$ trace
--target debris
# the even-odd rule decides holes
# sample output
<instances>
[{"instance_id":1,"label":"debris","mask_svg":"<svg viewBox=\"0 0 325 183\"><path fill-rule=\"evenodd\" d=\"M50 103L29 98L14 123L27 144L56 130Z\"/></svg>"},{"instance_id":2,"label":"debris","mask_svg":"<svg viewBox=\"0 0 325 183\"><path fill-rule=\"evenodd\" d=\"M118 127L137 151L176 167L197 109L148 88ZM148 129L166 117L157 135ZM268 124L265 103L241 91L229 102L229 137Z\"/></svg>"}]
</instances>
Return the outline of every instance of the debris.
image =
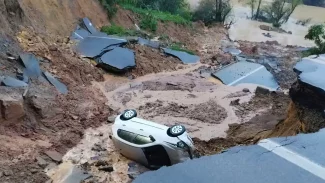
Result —
<instances>
[{"instance_id":1,"label":"debris","mask_svg":"<svg viewBox=\"0 0 325 183\"><path fill-rule=\"evenodd\" d=\"M2 173L6 176L10 176L13 175L13 171L9 170L6 170Z\"/></svg>"},{"instance_id":2,"label":"debris","mask_svg":"<svg viewBox=\"0 0 325 183\"><path fill-rule=\"evenodd\" d=\"M250 83L264 86L269 88L273 90L277 90L279 86L276 81L273 75L262 65L255 63L248 62L244 61L240 62L238 62L230 65L212 74L214 77L220 80L225 84L229 86L235 86L239 84L246 83Z\"/></svg>"},{"instance_id":3,"label":"debris","mask_svg":"<svg viewBox=\"0 0 325 183\"><path fill-rule=\"evenodd\" d=\"M24 87L28 86L25 82L18 80L9 76L6 76L2 81L2 85L10 87Z\"/></svg>"},{"instance_id":4,"label":"debris","mask_svg":"<svg viewBox=\"0 0 325 183\"><path fill-rule=\"evenodd\" d=\"M230 102L231 107L232 106L240 105L239 104L240 99L237 99Z\"/></svg>"},{"instance_id":5,"label":"debris","mask_svg":"<svg viewBox=\"0 0 325 183\"><path fill-rule=\"evenodd\" d=\"M188 53L180 51L178 51L166 48L163 48L164 52L169 55L176 57L182 61L183 63L188 64L193 63L197 63L200 59L201 58L195 55L192 55Z\"/></svg>"},{"instance_id":6,"label":"debris","mask_svg":"<svg viewBox=\"0 0 325 183\"><path fill-rule=\"evenodd\" d=\"M37 173L38 171L39 170L35 168L32 168L31 170L30 168L30 172L33 174Z\"/></svg>"},{"instance_id":7,"label":"debris","mask_svg":"<svg viewBox=\"0 0 325 183\"><path fill-rule=\"evenodd\" d=\"M24 71L28 77L32 77L37 78L40 76L41 76L41 70L39 65L39 61L33 54L29 53L22 53L24 54L20 54L19 57L21 61L25 67L26 69Z\"/></svg>"},{"instance_id":8,"label":"debris","mask_svg":"<svg viewBox=\"0 0 325 183\"><path fill-rule=\"evenodd\" d=\"M270 94L270 91L268 89L258 86L255 91L255 94L258 95L266 95Z\"/></svg>"},{"instance_id":9,"label":"debris","mask_svg":"<svg viewBox=\"0 0 325 183\"><path fill-rule=\"evenodd\" d=\"M141 38L141 37L138 38L138 42L140 45L144 45L154 48L159 49L160 47L160 43L157 41L153 41Z\"/></svg>"},{"instance_id":10,"label":"debris","mask_svg":"<svg viewBox=\"0 0 325 183\"><path fill-rule=\"evenodd\" d=\"M144 95L144 98L151 98L153 96L149 94L146 95Z\"/></svg>"},{"instance_id":11,"label":"debris","mask_svg":"<svg viewBox=\"0 0 325 183\"><path fill-rule=\"evenodd\" d=\"M67 94L68 92L67 86L62 83L52 76L49 72L46 71L44 72L43 73L46 78L52 85L56 87L59 92L63 94Z\"/></svg>"},{"instance_id":12,"label":"debris","mask_svg":"<svg viewBox=\"0 0 325 183\"><path fill-rule=\"evenodd\" d=\"M103 166L98 168L98 170L108 172L113 172L114 170L113 166L109 165L110 166Z\"/></svg>"},{"instance_id":13,"label":"debris","mask_svg":"<svg viewBox=\"0 0 325 183\"><path fill-rule=\"evenodd\" d=\"M48 164L44 159L40 157L36 157L36 160L38 164L41 168L45 168Z\"/></svg>"},{"instance_id":14,"label":"debris","mask_svg":"<svg viewBox=\"0 0 325 183\"><path fill-rule=\"evenodd\" d=\"M107 150L101 146L101 145L97 143L95 144L94 145L91 149L93 151L98 151L96 152L105 151Z\"/></svg>"},{"instance_id":15,"label":"debris","mask_svg":"<svg viewBox=\"0 0 325 183\"><path fill-rule=\"evenodd\" d=\"M211 75L211 73L206 72L202 72L200 75L201 78L209 78Z\"/></svg>"},{"instance_id":16,"label":"debris","mask_svg":"<svg viewBox=\"0 0 325 183\"><path fill-rule=\"evenodd\" d=\"M228 53L229 53L234 56L235 56L239 55L242 51L238 49L234 48L225 48L224 47L223 52Z\"/></svg>"},{"instance_id":17,"label":"debris","mask_svg":"<svg viewBox=\"0 0 325 183\"><path fill-rule=\"evenodd\" d=\"M0 173L0 178L3 177L4 174L1 170Z\"/></svg>"},{"instance_id":18,"label":"debris","mask_svg":"<svg viewBox=\"0 0 325 183\"><path fill-rule=\"evenodd\" d=\"M11 121L15 121L24 117L25 116L25 112L23 102L23 100L20 100L16 99L9 97L11 98L0 98L0 122L3 120Z\"/></svg>"},{"instance_id":19,"label":"debris","mask_svg":"<svg viewBox=\"0 0 325 183\"><path fill-rule=\"evenodd\" d=\"M98 66L108 70L114 70L123 71L129 68L135 67L136 66L134 52L131 50L124 48L116 47L118 48L113 49L112 51L108 52L101 56L99 65Z\"/></svg>"},{"instance_id":20,"label":"debris","mask_svg":"<svg viewBox=\"0 0 325 183\"><path fill-rule=\"evenodd\" d=\"M63 155L59 153L56 151L47 151L44 153L54 161L58 163L60 163L62 160Z\"/></svg>"},{"instance_id":21,"label":"debris","mask_svg":"<svg viewBox=\"0 0 325 183\"><path fill-rule=\"evenodd\" d=\"M109 116L107 119L107 122L112 123L115 121L116 116L115 115L111 115L113 116Z\"/></svg>"},{"instance_id":22,"label":"debris","mask_svg":"<svg viewBox=\"0 0 325 183\"><path fill-rule=\"evenodd\" d=\"M250 92L251 91L247 88L244 88L242 91L246 93Z\"/></svg>"}]
</instances>

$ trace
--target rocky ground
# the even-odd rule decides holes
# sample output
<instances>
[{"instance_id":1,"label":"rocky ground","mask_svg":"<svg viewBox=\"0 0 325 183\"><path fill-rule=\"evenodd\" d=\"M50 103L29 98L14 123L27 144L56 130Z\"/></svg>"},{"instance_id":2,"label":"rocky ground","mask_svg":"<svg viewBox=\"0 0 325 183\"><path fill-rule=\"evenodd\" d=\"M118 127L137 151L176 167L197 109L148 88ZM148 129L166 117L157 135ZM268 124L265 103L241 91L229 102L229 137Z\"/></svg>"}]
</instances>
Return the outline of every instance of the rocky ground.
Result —
<instances>
[{"instance_id":1,"label":"rocky ground","mask_svg":"<svg viewBox=\"0 0 325 183\"><path fill-rule=\"evenodd\" d=\"M194 141L200 155L215 154L235 145L255 144L259 139L271 136L294 134L301 131L302 126L307 126L310 131L315 131L323 123L313 124L300 122L303 106L290 101L290 97L282 92L271 93L252 85L244 85L233 87L225 86L209 74L239 59L221 50L227 47L236 47L242 50L245 59L264 64L275 75L283 90L288 89L297 77L291 69L300 56L293 47L282 47L274 42L269 43L231 42L227 37L227 31L221 27L206 28L200 23L195 23L192 28L171 24L160 23L157 33L159 35L167 34L171 42L180 42L201 56L201 62L193 65L184 65L178 60L172 57L167 57L158 50L134 44L126 45L135 51L137 67L124 75L113 75L94 66L91 60L80 57L73 49L74 44L66 37L73 29L77 22L77 17L88 16L97 25L109 24L106 15L97 3L79 0L60 3L54 0L49 3L36 3L26 0L16 3L0 3L0 7L7 10L2 12L3 18L14 14L4 21L3 31L11 34L0 34L0 75L16 76L23 68L17 59L19 53L23 51L34 53L40 60L41 69L47 70L68 86L69 93L65 95L59 94L54 87L49 84L33 79L26 90L0 86L0 144L0 182L51 182L48 177L59 183L67 172L87 172L93 176L85 182L127 182L147 169L121 156L115 149L110 139L112 118L126 108L136 109L140 117L167 125L178 123L185 125ZM113 20L116 24L131 28L138 19L130 12L119 9L118 14ZM297 97L304 95L301 87L297 86L295 92ZM45 13L50 9L57 16L57 20ZM303 120L309 120L314 112L310 110ZM289 125L291 130L282 130Z\"/></svg>"}]
</instances>

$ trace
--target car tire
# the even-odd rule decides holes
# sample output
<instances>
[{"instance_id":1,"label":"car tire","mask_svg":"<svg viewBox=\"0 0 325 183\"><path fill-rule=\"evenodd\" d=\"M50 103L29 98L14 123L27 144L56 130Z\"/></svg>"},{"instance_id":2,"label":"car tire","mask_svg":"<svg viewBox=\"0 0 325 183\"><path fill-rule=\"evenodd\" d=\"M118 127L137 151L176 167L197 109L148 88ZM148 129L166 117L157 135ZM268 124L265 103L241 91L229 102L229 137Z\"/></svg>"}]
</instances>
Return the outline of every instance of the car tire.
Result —
<instances>
[{"instance_id":1,"label":"car tire","mask_svg":"<svg viewBox=\"0 0 325 183\"><path fill-rule=\"evenodd\" d=\"M137 117L137 112L134 110L133 109L131 110L127 109L129 110L125 110L120 117L122 121L123 120L129 120L135 117Z\"/></svg>"},{"instance_id":2,"label":"car tire","mask_svg":"<svg viewBox=\"0 0 325 183\"><path fill-rule=\"evenodd\" d=\"M171 127L167 130L167 135L171 137L177 137L183 134L186 130L184 126L182 125L175 125Z\"/></svg>"}]
</instances>

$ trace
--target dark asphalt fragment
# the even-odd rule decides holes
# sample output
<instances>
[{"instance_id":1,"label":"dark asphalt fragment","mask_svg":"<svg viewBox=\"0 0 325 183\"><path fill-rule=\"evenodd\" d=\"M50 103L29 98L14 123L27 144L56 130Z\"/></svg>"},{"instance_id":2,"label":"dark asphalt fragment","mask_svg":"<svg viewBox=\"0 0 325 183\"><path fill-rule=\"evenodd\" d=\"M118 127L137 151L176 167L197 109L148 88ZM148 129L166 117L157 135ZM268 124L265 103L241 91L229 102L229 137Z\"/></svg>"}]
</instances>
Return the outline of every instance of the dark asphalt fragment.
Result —
<instances>
[{"instance_id":1,"label":"dark asphalt fragment","mask_svg":"<svg viewBox=\"0 0 325 183\"><path fill-rule=\"evenodd\" d=\"M101 59L101 63L98 64L98 66L108 70L115 69L121 70L125 70L136 66L135 60L135 56L133 51L129 49L117 47L111 51L108 52L101 56L100 61Z\"/></svg>"},{"instance_id":2,"label":"dark asphalt fragment","mask_svg":"<svg viewBox=\"0 0 325 183\"><path fill-rule=\"evenodd\" d=\"M1 83L2 83L2 85L10 87L24 87L29 86L24 82L9 76L8 76L4 77L4 78Z\"/></svg>"},{"instance_id":3,"label":"dark asphalt fragment","mask_svg":"<svg viewBox=\"0 0 325 183\"><path fill-rule=\"evenodd\" d=\"M43 73L45 77L52 85L56 87L59 92L63 94L67 94L68 92L67 86L55 78L53 78L55 77L48 72L47 71L43 72Z\"/></svg>"},{"instance_id":4,"label":"dark asphalt fragment","mask_svg":"<svg viewBox=\"0 0 325 183\"><path fill-rule=\"evenodd\" d=\"M181 60L184 64L197 63L199 60L201 58L195 55L192 55L188 53L182 51L178 51L166 48L163 49L166 54L173 56Z\"/></svg>"},{"instance_id":5,"label":"dark asphalt fragment","mask_svg":"<svg viewBox=\"0 0 325 183\"><path fill-rule=\"evenodd\" d=\"M27 76L37 78L40 76L41 76L41 72L39 64L39 60L33 54L29 53L24 53L19 55L20 59L22 62L25 68L24 73L26 73Z\"/></svg>"},{"instance_id":6,"label":"dark asphalt fragment","mask_svg":"<svg viewBox=\"0 0 325 183\"><path fill-rule=\"evenodd\" d=\"M97 35L98 34L89 36L81 41L78 45L77 47L77 51L85 57L88 57L93 58L99 56L106 50L110 47L111 49L111 46L120 46L127 43L128 42L124 39L110 37L106 35L99 34Z\"/></svg>"}]
</instances>

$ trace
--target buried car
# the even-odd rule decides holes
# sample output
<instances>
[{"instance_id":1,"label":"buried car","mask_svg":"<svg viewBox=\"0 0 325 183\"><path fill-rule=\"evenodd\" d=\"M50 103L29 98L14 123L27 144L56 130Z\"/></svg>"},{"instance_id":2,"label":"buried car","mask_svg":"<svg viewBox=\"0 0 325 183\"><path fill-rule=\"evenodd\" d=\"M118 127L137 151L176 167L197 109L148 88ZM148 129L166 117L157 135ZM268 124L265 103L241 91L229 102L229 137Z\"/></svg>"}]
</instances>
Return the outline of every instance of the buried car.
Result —
<instances>
[{"instance_id":1,"label":"buried car","mask_svg":"<svg viewBox=\"0 0 325 183\"><path fill-rule=\"evenodd\" d=\"M175 125L169 128L169 127L139 118L138 118L135 110L126 110L120 115L116 117L114 124L112 127L113 133L113 140L115 147L119 150L121 154L130 159L140 163L152 169L157 169L163 166L169 166L193 158L194 147L193 142L189 135L188 135L184 126L180 125Z\"/></svg>"}]
</instances>

